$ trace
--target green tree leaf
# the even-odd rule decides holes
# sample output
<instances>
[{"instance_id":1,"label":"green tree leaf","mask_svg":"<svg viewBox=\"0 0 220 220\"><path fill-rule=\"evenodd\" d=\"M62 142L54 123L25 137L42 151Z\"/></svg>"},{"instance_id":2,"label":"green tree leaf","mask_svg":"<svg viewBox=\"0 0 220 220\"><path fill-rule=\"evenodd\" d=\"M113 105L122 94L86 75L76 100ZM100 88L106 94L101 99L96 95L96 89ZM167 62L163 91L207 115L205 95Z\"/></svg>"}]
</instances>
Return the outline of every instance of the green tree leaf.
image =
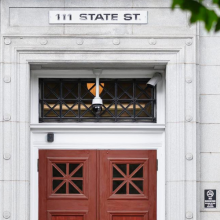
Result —
<instances>
[{"instance_id":1,"label":"green tree leaf","mask_svg":"<svg viewBox=\"0 0 220 220\"><path fill-rule=\"evenodd\" d=\"M220 18L218 18L218 20L216 24L215 29L216 32L220 30Z\"/></svg>"},{"instance_id":2,"label":"green tree leaf","mask_svg":"<svg viewBox=\"0 0 220 220\"><path fill-rule=\"evenodd\" d=\"M173 9L175 9L177 7L183 10L183 11L187 11L191 13L190 22L193 23L199 22L199 21L204 23L205 25L206 30L209 31L213 28L215 28L215 31L218 31L220 28L220 20L219 22L220 17L218 16L214 10L208 8L203 4L203 0L197 0L199 1L193 0L173 0L171 7ZM213 7L215 3L216 4L217 4L220 9L220 0L213 0Z\"/></svg>"}]
</instances>

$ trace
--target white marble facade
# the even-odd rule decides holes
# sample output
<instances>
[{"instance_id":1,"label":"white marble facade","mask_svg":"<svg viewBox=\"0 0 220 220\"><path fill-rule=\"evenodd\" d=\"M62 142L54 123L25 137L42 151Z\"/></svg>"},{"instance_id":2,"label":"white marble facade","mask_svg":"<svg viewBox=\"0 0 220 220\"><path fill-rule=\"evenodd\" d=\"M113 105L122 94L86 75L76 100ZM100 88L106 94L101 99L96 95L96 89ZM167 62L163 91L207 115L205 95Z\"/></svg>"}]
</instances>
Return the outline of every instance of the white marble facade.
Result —
<instances>
[{"instance_id":1,"label":"white marble facade","mask_svg":"<svg viewBox=\"0 0 220 220\"><path fill-rule=\"evenodd\" d=\"M30 216L30 171L30 105L31 101L30 92L30 65L45 63L103 63L131 63L143 65L147 63L152 63L159 65L166 65L166 128L165 213L163 219L172 220L194 219L199 220L216 220L220 219L220 125L220 34L206 33L202 25L190 25L188 21L189 15L178 10L170 11L171 0L86 0L82 1L70 0L1 0L1 13L0 22L1 32L0 57L1 61L0 84L0 219L25 220L32 220ZM148 25L130 25L121 24L95 25L52 25L48 23L48 11L53 10L148 10ZM204 209L204 189L217 189L217 209Z\"/></svg>"}]
</instances>

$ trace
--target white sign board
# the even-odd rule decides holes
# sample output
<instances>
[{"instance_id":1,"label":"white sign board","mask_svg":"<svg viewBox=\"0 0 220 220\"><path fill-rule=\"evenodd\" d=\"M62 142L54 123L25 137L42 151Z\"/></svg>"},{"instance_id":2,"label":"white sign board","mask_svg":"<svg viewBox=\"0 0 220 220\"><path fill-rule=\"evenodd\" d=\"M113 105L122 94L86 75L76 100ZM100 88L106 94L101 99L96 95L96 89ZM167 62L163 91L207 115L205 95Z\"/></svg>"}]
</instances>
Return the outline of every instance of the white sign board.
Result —
<instances>
[{"instance_id":1,"label":"white sign board","mask_svg":"<svg viewBox=\"0 0 220 220\"><path fill-rule=\"evenodd\" d=\"M147 15L147 11L49 11L49 23L52 24L103 24L107 24L105 23L112 24L145 24L148 22Z\"/></svg>"}]
</instances>

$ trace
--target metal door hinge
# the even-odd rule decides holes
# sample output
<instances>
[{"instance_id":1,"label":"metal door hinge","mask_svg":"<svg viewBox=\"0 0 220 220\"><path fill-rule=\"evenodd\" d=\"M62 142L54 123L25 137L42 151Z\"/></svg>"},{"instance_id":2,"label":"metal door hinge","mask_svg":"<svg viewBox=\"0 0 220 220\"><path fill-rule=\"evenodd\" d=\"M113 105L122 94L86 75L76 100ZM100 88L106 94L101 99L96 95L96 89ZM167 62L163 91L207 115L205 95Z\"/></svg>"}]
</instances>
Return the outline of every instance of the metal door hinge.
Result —
<instances>
[{"instance_id":1,"label":"metal door hinge","mask_svg":"<svg viewBox=\"0 0 220 220\"><path fill-rule=\"evenodd\" d=\"M37 172L39 172L39 159L37 159Z\"/></svg>"},{"instance_id":2,"label":"metal door hinge","mask_svg":"<svg viewBox=\"0 0 220 220\"><path fill-rule=\"evenodd\" d=\"M157 172L158 170L158 158L157 160Z\"/></svg>"}]
</instances>

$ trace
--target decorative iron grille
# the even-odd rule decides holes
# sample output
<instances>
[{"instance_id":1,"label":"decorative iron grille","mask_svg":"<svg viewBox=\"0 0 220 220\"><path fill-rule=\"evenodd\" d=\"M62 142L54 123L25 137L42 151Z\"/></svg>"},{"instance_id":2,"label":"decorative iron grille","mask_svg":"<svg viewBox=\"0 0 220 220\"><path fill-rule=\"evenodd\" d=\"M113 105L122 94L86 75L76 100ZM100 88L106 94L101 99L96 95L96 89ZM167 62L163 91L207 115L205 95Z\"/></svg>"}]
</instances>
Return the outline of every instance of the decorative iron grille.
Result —
<instances>
[{"instance_id":1,"label":"decorative iron grille","mask_svg":"<svg viewBox=\"0 0 220 220\"><path fill-rule=\"evenodd\" d=\"M95 96L95 79L39 79L40 91L40 97L39 102L40 114L39 121L42 122L156 122L156 107L155 109L156 101L155 88L145 84L150 80L145 78L146 79L100 79L100 96L103 101L103 110L99 116L95 115L92 110L92 100Z\"/></svg>"}]
</instances>

